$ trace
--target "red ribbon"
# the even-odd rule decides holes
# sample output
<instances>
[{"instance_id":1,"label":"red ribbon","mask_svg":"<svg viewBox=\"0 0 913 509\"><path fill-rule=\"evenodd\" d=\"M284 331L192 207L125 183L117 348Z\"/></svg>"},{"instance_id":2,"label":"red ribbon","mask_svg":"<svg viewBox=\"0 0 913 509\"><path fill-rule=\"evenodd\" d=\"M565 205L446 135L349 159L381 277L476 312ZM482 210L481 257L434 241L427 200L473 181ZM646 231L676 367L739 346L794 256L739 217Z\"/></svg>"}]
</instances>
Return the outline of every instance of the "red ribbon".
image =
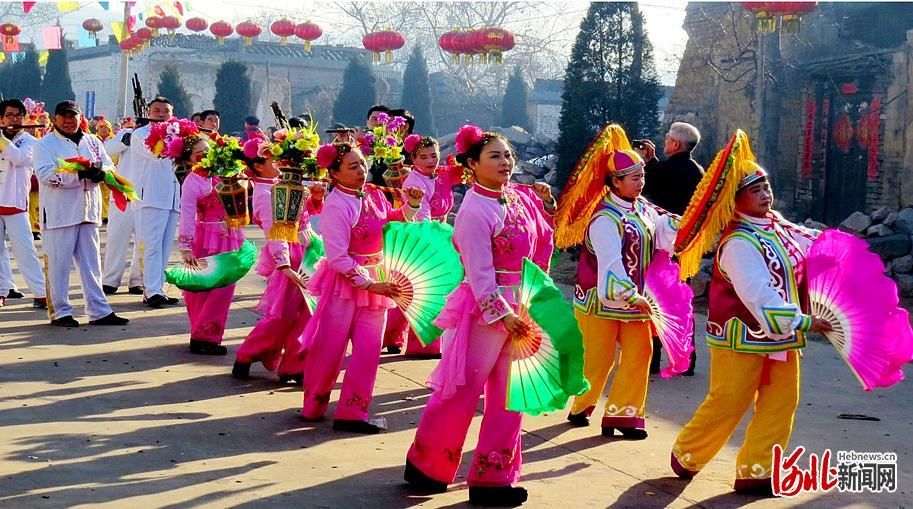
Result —
<instances>
[{"instance_id":1,"label":"red ribbon","mask_svg":"<svg viewBox=\"0 0 913 509\"><path fill-rule=\"evenodd\" d=\"M814 131L817 109L816 101L814 96L809 96L806 100L805 122L804 126L803 139L802 167L801 174L803 179L807 179L811 177L814 152Z\"/></svg>"}]
</instances>

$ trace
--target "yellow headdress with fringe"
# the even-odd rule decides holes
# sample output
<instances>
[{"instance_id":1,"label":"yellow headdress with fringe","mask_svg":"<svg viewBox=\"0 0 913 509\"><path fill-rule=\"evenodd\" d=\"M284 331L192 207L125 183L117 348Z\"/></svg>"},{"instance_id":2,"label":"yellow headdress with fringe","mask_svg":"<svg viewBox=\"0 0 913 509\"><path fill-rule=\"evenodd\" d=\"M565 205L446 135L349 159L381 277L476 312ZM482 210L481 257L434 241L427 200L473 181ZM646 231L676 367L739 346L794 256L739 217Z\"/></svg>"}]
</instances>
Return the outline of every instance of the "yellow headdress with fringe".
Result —
<instances>
[{"instance_id":1,"label":"yellow headdress with fringe","mask_svg":"<svg viewBox=\"0 0 913 509\"><path fill-rule=\"evenodd\" d=\"M743 186L743 180L747 177L758 173L760 169L750 148L748 136L741 130L737 130L725 148L719 152L701 180L682 218L675 244L675 254L679 262L681 279L685 280L698 272L702 256L712 249L718 237L734 216L736 192Z\"/></svg>"},{"instance_id":2,"label":"yellow headdress with fringe","mask_svg":"<svg viewBox=\"0 0 913 509\"><path fill-rule=\"evenodd\" d=\"M583 241L587 226L597 205L607 193L609 188L605 184L606 176L613 172L615 151L623 151L636 156L622 127L616 124L608 124L597 136L586 150L574 169L560 196L556 218L556 231L555 238L557 248L564 249L579 244Z\"/></svg>"}]
</instances>

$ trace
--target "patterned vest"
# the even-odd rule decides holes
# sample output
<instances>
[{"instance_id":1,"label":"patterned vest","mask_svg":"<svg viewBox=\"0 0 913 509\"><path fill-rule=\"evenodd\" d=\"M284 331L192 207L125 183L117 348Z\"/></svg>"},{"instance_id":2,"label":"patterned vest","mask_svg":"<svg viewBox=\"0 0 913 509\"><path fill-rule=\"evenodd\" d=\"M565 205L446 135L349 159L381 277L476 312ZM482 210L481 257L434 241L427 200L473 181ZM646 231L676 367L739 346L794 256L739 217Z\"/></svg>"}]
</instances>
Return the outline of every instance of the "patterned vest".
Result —
<instances>
[{"instance_id":1,"label":"patterned vest","mask_svg":"<svg viewBox=\"0 0 913 509\"><path fill-rule=\"evenodd\" d=\"M614 222L622 239L622 259L627 277L636 285L638 292L643 292L645 271L654 255L654 238L655 226L650 217L643 212L647 207L656 208L641 198L635 199L633 211L627 211L613 202L610 197L606 197L596 208L591 221L599 217L607 217ZM635 309L624 309L605 306L598 298L597 293L598 268L596 255L587 234L577 267L574 305L576 310L599 317L626 321L645 320L649 317Z\"/></svg>"},{"instance_id":2,"label":"patterned vest","mask_svg":"<svg viewBox=\"0 0 913 509\"><path fill-rule=\"evenodd\" d=\"M754 316L738 297L731 281L720 269L718 248L712 274L708 298L707 342L709 346L751 353L770 353L804 348L806 344L805 332L797 330L789 339L777 340L768 337ZM752 223L735 220L729 224L721 237L720 246L730 239L738 238L749 242L761 252L772 279L772 286L787 302L798 305L803 313L808 313L810 308L805 277L805 257L799 245L791 238L790 234L805 235L784 222L777 221L773 231L768 231Z\"/></svg>"}]
</instances>

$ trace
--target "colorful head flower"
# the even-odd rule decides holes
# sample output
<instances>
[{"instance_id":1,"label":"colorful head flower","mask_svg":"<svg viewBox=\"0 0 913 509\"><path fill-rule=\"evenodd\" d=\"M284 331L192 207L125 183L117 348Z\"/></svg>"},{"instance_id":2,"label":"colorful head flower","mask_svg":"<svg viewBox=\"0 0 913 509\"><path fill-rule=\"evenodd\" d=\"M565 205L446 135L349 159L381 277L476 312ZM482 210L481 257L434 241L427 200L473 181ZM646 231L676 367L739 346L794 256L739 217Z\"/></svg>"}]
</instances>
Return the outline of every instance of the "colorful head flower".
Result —
<instances>
[{"instance_id":1,"label":"colorful head flower","mask_svg":"<svg viewBox=\"0 0 913 509\"><path fill-rule=\"evenodd\" d=\"M415 134L411 134L404 139L403 146L408 153L412 154L417 150L418 146L421 141L421 136Z\"/></svg>"},{"instance_id":2,"label":"colorful head flower","mask_svg":"<svg viewBox=\"0 0 913 509\"><path fill-rule=\"evenodd\" d=\"M327 169L332 166L338 156L338 148L331 143L320 146L316 155L316 160L319 167Z\"/></svg>"},{"instance_id":3,"label":"colorful head flower","mask_svg":"<svg viewBox=\"0 0 913 509\"><path fill-rule=\"evenodd\" d=\"M455 138L455 149L458 154L462 154L467 152L471 146L483 140L484 136L483 130L477 126L467 124L461 127Z\"/></svg>"}]
</instances>

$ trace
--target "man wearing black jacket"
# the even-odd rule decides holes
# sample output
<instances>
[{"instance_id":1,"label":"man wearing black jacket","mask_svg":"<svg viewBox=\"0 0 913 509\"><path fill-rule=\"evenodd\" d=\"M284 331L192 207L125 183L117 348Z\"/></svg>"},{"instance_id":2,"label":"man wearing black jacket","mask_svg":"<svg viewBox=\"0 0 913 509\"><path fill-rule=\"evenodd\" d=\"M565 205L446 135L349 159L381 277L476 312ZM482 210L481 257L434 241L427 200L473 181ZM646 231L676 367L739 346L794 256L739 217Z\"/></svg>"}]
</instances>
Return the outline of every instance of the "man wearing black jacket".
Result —
<instances>
[{"instance_id":1,"label":"man wearing black jacket","mask_svg":"<svg viewBox=\"0 0 913 509\"><path fill-rule=\"evenodd\" d=\"M654 204L668 211L678 215L684 214L690 200L704 174L704 168L692 158L692 153L700 140L700 133L695 126L682 122L676 122L671 125L664 142L664 153L667 157L665 161L661 161L656 157L654 144L648 140L635 140L635 150L647 162L645 166L645 183L643 195ZM661 344L654 338L653 357L650 368L652 373L659 373ZM693 376L696 353L692 353L691 363L684 375Z\"/></svg>"}]
</instances>

